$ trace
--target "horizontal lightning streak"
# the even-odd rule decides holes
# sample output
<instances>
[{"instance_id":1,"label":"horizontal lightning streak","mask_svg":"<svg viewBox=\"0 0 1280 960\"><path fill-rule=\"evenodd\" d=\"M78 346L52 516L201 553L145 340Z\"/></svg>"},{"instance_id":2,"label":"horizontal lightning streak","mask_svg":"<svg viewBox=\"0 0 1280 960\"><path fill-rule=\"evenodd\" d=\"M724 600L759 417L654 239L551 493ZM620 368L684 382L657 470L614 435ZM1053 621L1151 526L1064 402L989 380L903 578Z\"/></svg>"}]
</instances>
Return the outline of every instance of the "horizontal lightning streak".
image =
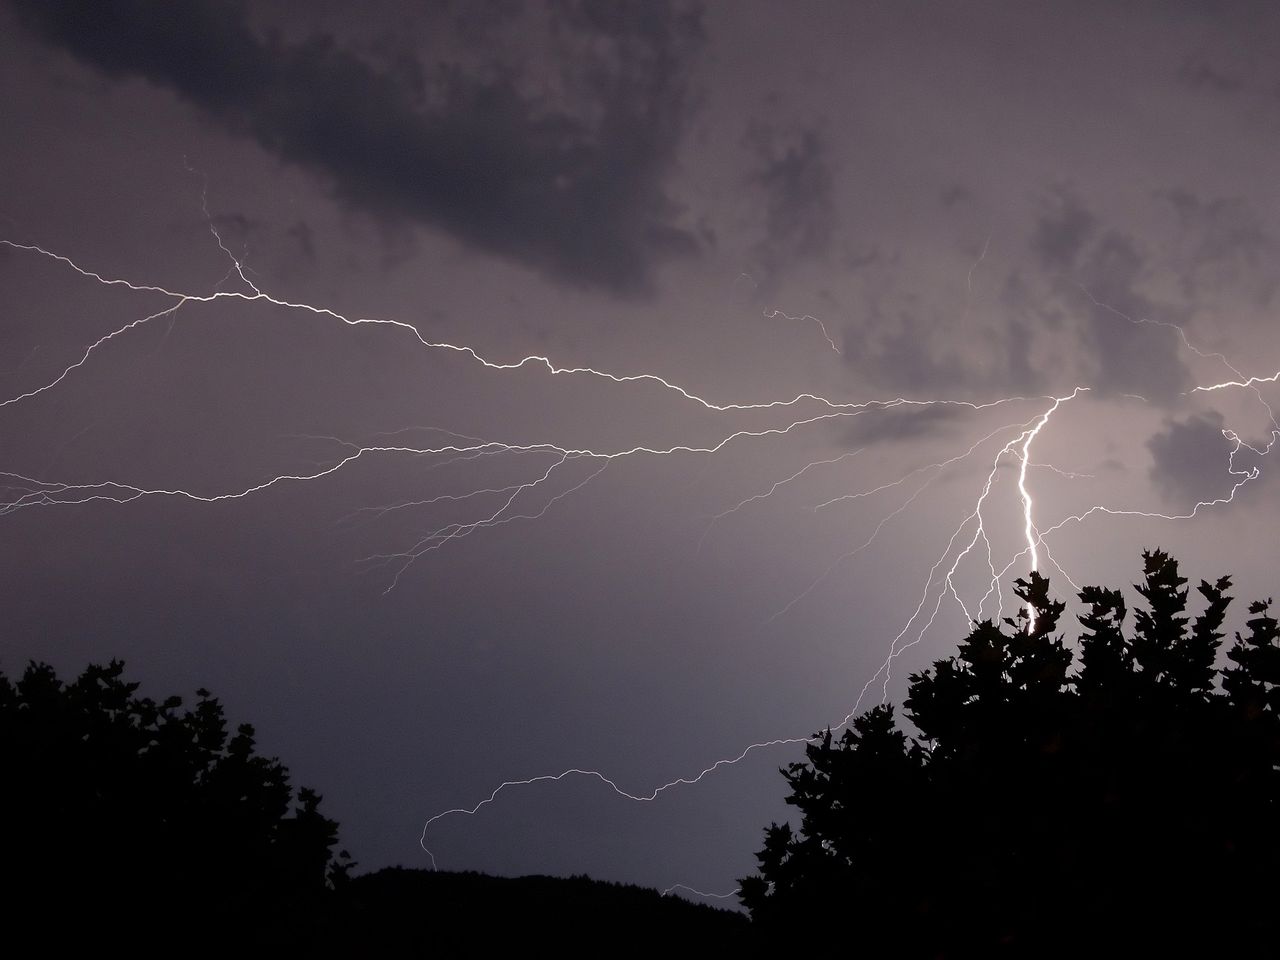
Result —
<instances>
[{"instance_id":1,"label":"horizontal lightning streak","mask_svg":"<svg viewBox=\"0 0 1280 960\"><path fill-rule=\"evenodd\" d=\"M1033 398L1007 397L984 403L946 399L895 398L848 403L805 391L785 400L719 403L654 373L619 374L589 366L564 366L536 353L507 363L489 359L469 345L425 339L413 323L390 318L349 317L330 308L273 297L251 280L242 261L228 247L208 212L207 181L200 197L211 235L231 265L223 282L235 274L250 291L218 289L199 295L105 276L39 246L0 239L0 246L45 257L105 286L161 296L173 301L162 309L130 321L90 343L79 357L42 385L0 400L0 408L12 406L55 389L110 343L156 320L173 320L182 306L217 302L262 303L355 326L371 325L406 332L423 348L462 354L486 369L497 371L542 368L552 375L587 376L618 384L651 384L712 412L772 411L814 402L827 412L795 419L783 426L734 430L710 445L635 446L606 450L570 447L548 442L506 443L458 434L439 428L408 428L379 436L394 437L414 429L439 431L455 442L419 447L403 444L360 445L329 437L349 453L310 472L287 473L231 492L200 493L184 488L149 488L110 480L77 484L46 481L0 471L0 516L30 507L106 502L122 504L150 496L179 497L202 503L238 500L283 484L311 482L326 478L369 455L445 456L427 469L503 454L546 454L554 462L529 481L357 510L377 517L413 507L462 502L483 496L501 496L501 504L476 520L447 524L429 532L405 550L363 558L397 567L389 591L416 560L480 530L544 516L552 506L589 484L615 460L632 456L713 455L735 440L784 436L800 428L842 417L906 407L954 406L977 412ZM1267 412L1272 428L1265 446L1250 445L1230 429L1222 432L1232 445L1226 470L1235 480L1227 496L1197 502L1187 513L1177 514L1096 505L1039 530L1034 521L1035 502L1028 481L1029 469L1049 469L1067 478L1090 477L1031 460L1031 446L1062 404L1090 389L1080 385L1066 396L1035 398L1051 402L1047 409L1028 421L1000 426L952 458L917 468L894 481L816 504L816 510L902 486L921 473L932 473L902 504L881 519L868 539L837 559L821 576L770 619L776 619L803 599L840 565L872 544L886 524L910 507L947 467L966 460L986 443L1011 430L1019 431L996 451L978 496L930 568L914 611L890 643L886 658L861 690L852 710L830 730L848 726L874 682L882 680L882 698L887 698L894 660L924 639L949 596L969 623L972 618L953 580L964 560L983 542L990 584L975 608L979 618L993 593L1003 613L1002 578L1025 558L1032 572L1040 568L1040 553L1078 591L1075 582L1052 556L1046 538L1063 528L1100 514L1172 521L1193 519L1203 508L1229 504L1241 488L1259 476L1260 468L1237 469L1235 456L1244 448L1261 457L1269 454L1280 435L1280 425L1258 387L1280 381L1280 374L1247 377L1221 353L1200 351L1176 323L1130 318L1085 292L1091 302L1132 323L1171 327L1191 353L1221 362L1236 379L1193 387L1186 394L1248 388ZM812 735L759 740L687 777L679 777L646 791L629 792L599 770L575 767L556 774L503 782L474 806L448 809L425 820L418 842L435 867L435 857L426 844L429 828L447 816L476 814L507 789L577 777L598 780L624 799L649 803L673 787L692 784L765 748L812 742ZM1016 457L1024 548L997 572L983 514L1003 459ZM596 463L583 479L548 496L535 512L516 512L518 504L552 481L558 469L583 459ZM716 522L794 482L811 470L856 456L861 450L812 463L711 518L702 539ZM841 352L820 319L809 315L794 317L776 310L765 317L816 323L833 352ZM682 889L703 897L727 899L737 893L709 894L675 883L663 895ZM990 236L965 281L971 297L973 272L987 254Z\"/></svg>"},{"instance_id":2,"label":"horizontal lightning streak","mask_svg":"<svg viewBox=\"0 0 1280 960\"><path fill-rule=\"evenodd\" d=\"M770 498L779 488L799 478L815 467L836 464L856 456L861 453L864 448L858 449L834 458L810 462L789 476L773 483L767 491L745 498L732 507L712 516L709 521L698 544L699 552L712 527L716 522L735 513L751 503Z\"/></svg>"},{"instance_id":3,"label":"horizontal lightning streak","mask_svg":"<svg viewBox=\"0 0 1280 960\"><path fill-rule=\"evenodd\" d=\"M567 457L585 457L607 460L643 455L666 456L677 454L714 454L736 439L784 436L800 427L837 418L859 415L862 411L835 411L793 421L785 426L756 430L736 430L709 447L679 444L663 448L640 445L610 452L581 448L564 447L548 442L517 444L488 441L469 446L453 444L423 448L401 445L376 445L362 446L328 466L310 473L281 475L233 492L204 495L181 488L146 488L114 481L106 481L90 484L68 484L43 481L13 473L0 473L34 485L46 493L76 492L112 488L127 492L126 498L117 502L126 503L141 497L158 496L179 497L205 503L241 499L280 484L312 481L327 477L370 454L403 454L416 455L450 453L464 454L487 451L516 452L551 451ZM0 505L0 515L25 504L11 503ZM72 504L85 501L58 501Z\"/></svg>"},{"instance_id":4,"label":"horizontal lightning streak","mask_svg":"<svg viewBox=\"0 0 1280 960\"><path fill-rule=\"evenodd\" d=\"M351 318L330 308L276 298L253 287L253 293L219 290L209 294L196 294L176 292L160 286L134 283L123 279L105 277L76 263L64 255L51 252L39 246L0 239L0 244L12 249L39 254L68 266L80 275L108 286L122 286L134 292L155 293L179 301L171 310L186 303L211 303L217 301L264 302L282 308L326 317L350 326L371 325L392 327L409 333L422 347L467 355L486 368L501 371L517 370L530 365L543 367L553 375L585 375L620 383L652 382L709 410L720 412L776 409L794 406L805 401L812 401L833 409L848 410L904 406L955 406L978 411L1025 398L1003 398L987 403L945 399L918 400L902 397L858 403L835 401L813 393L800 393L790 399L748 403L714 403L658 375L649 373L621 375L585 366L559 366L547 356L532 354L515 361L503 363L489 360L471 346L425 339L413 324L392 318ZM0 402L2 407L36 396L51 389L84 364L100 346L120 335L168 312L161 311L122 326L91 345L81 359L67 368L56 378L43 386Z\"/></svg>"},{"instance_id":5,"label":"horizontal lightning streak","mask_svg":"<svg viewBox=\"0 0 1280 960\"><path fill-rule=\"evenodd\" d=\"M695 776L676 778L654 788L647 793L633 793L624 789L599 770L574 767L557 774L543 775L522 780L505 781L497 786L488 797L471 807L457 807L435 814L425 822L419 842L435 867L434 853L427 846L426 839L430 827L445 817L457 815L472 816L495 801L505 789L543 782L559 781L568 777L581 776L597 780L607 786L619 797L637 802L652 802L667 790L677 786L695 784L722 767L736 764L755 751L768 747L814 742L815 736L793 736L755 742L742 749L737 755L720 759L701 770ZM991 438L1015 425L1007 425L993 431L971 445L966 452L928 467L939 469L962 460ZM909 499L881 522L863 547L872 541L886 522L906 508L933 479L913 493ZM832 729L840 729L846 726L856 714L873 678L864 688L853 708ZM931 570L930 579L945 557L960 530L958 529L949 542L947 550ZM1002 453L1023 437L1023 433L1018 438L1005 444ZM921 470L917 470L903 477L899 484ZM897 639L902 637L910 627L910 621Z\"/></svg>"}]
</instances>

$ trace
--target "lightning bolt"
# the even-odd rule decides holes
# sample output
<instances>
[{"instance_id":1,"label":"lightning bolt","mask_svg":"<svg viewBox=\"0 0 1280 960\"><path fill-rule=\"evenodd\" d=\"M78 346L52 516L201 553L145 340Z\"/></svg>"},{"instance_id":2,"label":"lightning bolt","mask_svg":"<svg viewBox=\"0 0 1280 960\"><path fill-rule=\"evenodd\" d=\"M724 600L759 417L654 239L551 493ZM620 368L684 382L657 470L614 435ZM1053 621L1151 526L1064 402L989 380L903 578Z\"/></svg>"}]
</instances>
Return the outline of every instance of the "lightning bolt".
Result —
<instances>
[{"instance_id":1,"label":"lightning bolt","mask_svg":"<svg viewBox=\"0 0 1280 960\"><path fill-rule=\"evenodd\" d=\"M811 321L816 324L830 348L838 355L843 355L821 320L814 316L807 314L800 316L791 316L777 309L770 311L766 311L764 315L766 319L775 319L780 317L789 321L798 322Z\"/></svg>"},{"instance_id":2,"label":"lightning bolt","mask_svg":"<svg viewBox=\"0 0 1280 960\"><path fill-rule=\"evenodd\" d=\"M470 518L434 526L401 550L367 555L363 562L392 568L391 591L415 562L477 533L517 522L533 522L596 479L614 462L634 457L713 456L732 443L782 437L841 418L898 410L950 407L977 414L1008 405L1045 404L1033 417L1002 424L947 459L919 466L893 480L816 503L814 512L905 488L911 492L882 516L868 537L841 556L770 619L784 615L843 564L863 552L942 475L967 463L985 449L991 460L975 496L929 569L913 611L892 639L882 665L864 684L851 710L830 729L847 727L878 680L886 700L894 662L929 633L949 599L968 626L993 598L1003 612L1002 578L1019 562L1036 572L1047 561L1074 587L1076 582L1054 561L1047 539L1067 526L1082 524L1097 515L1179 521L1191 520L1203 510L1232 503L1238 491L1261 475L1259 466L1237 467L1236 456L1244 449L1260 459L1272 452L1280 427L1260 388L1280 381L1280 374L1246 376L1221 353L1200 351L1177 324L1128 317L1089 296L1090 301L1131 323L1173 328L1188 352L1226 366L1233 379L1195 386L1187 395L1240 389L1249 391L1265 409L1272 428L1264 445L1249 444L1234 429L1222 429L1231 446L1226 469L1233 482L1229 493L1174 514L1098 503L1039 527L1035 516L1045 508L1036 501L1030 480L1032 469L1051 470L1068 479L1091 477L1031 459L1034 446L1063 405L1090 391L1084 384L1056 397L1004 397L981 403L966 400L896 397L851 403L809 391L773 400L714 400L654 372L621 373L592 366L565 366L540 353L508 360L490 359L468 344L428 339L410 322L393 318L349 316L329 307L275 297L250 278L245 262L226 243L208 209L208 181L203 178L200 205L214 241L230 267L214 291L199 293L107 276L38 245L0 238L0 246L48 260L102 286L162 298L158 309L127 322L87 344L74 360L41 384L0 399L0 409L17 406L55 390L101 354L108 345L158 321L172 321L187 304L266 304L322 322L386 329L425 350L460 355L489 373L541 368L550 376L586 377L612 384L650 387L715 415L785 413L790 417L782 425L725 430L713 442L660 445L622 444L609 449L565 445L550 438L520 443L462 435L440 427L408 428L373 438L391 441L412 430L443 434L441 443L361 443L334 437L310 437L335 444L342 453L307 470L281 474L233 490L207 491L182 486L162 487L111 479L72 483L0 470L0 517L29 508L94 503L124 504L147 498L179 498L201 504L242 499L292 485L322 481L360 461L376 457L433 457L430 469L499 456L542 459L537 469L521 481L358 509L346 519L373 517L441 504L488 504ZM598 782L623 800L652 803L669 790L693 784L762 750L811 742L813 735L791 735L755 741L695 771L647 789L625 788L599 768L583 767L502 782L475 804L443 810L425 820L418 842L434 867L437 861L427 842L431 827L449 816L475 816L508 791L577 777ZM1014 461L1022 547L998 569L987 518L1001 465ZM710 518L698 548L716 524L811 473L855 459L862 450L812 461ZM962 565L973 559L983 565L989 584L971 611L955 582ZM796 317L774 310L765 317L815 323L833 352L841 352L820 319L807 314ZM700 897L727 899L737 893L706 893L677 882L662 892L665 897L680 889ZM971 297L973 272L987 255L990 237L965 280ZM589 466L580 476L561 479L582 464ZM245 289L221 289L234 277Z\"/></svg>"}]
</instances>

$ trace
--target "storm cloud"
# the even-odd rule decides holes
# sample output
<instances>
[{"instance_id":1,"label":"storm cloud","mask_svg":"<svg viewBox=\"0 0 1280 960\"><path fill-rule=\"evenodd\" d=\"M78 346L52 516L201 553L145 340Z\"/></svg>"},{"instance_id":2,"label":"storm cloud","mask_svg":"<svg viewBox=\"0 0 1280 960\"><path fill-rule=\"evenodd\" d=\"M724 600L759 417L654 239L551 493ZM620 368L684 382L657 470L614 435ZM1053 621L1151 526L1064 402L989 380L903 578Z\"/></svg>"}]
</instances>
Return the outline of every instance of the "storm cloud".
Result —
<instances>
[{"instance_id":1,"label":"storm cloud","mask_svg":"<svg viewBox=\"0 0 1280 960\"><path fill-rule=\"evenodd\" d=\"M748 131L747 143L760 160L748 183L761 194L765 216L764 236L755 247L754 254L767 274L773 274L794 263L811 258L822 258L829 252L836 223L833 201L833 176L828 142L819 129L809 127L789 138L770 128L757 126Z\"/></svg>"},{"instance_id":2,"label":"storm cloud","mask_svg":"<svg viewBox=\"0 0 1280 960\"><path fill-rule=\"evenodd\" d=\"M1225 289L1250 289L1256 302L1265 303L1273 295L1276 281L1273 266L1274 240L1258 213L1241 197L1215 197L1206 199L1182 187L1158 192L1157 196L1168 204L1175 216L1177 235L1174 263L1183 293L1189 299L1199 299Z\"/></svg>"},{"instance_id":3,"label":"storm cloud","mask_svg":"<svg viewBox=\"0 0 1280 960\"><path fill-rule=\"evenodd\" d=\"M1037 221L1030 248L1039 266L1070 308L1084 313L1080 335L1090 359L1091 386L1104 395L1137 395L1154 402L1169 403L1190 386L1190 374L1181 356L1181 343L1172 325L1186 323L1189 311L1179 305L1155 302L1142 290L1149 264L1147 256L1132 236L1118 229L1106 226L1069 189L1053 189L1049 208Z\"/></svg>"},{"instance_id":4,"label":"storm cloud","mask_svg":"<svg viewBox=\"0 0 1280 960\"><path fill-rule=\"evenodd\" d=\"M1152 436L1146 444L1152 458L1150 477L1153 484L1172 501L1189 506L1197 502L1211 500L1225 494L1231 479L1226 470L1233 445L1223 433L1224 421L1220 413L1210 412L1190 416L1181 420L1168 419L1163 431Z\"/></svg>"},{"instance_id":5,"label":"storm cloud","mask_svg":"<svg viewBox=\"0 0 1280 960\"><path fill-rule=\"evenodd\" d=\"M204 2L169 4L151 0L20 2L17 7L29 28L111 77L139 77L172 90L222 127L253 139L279 158L327 178L337 197L381 219L435 226L476 249L529 266L557 281L632 297L652 292L654 268L664 259L690 255L698 249L693 235L677 224L678 210L663 185L689 115L688 66L703 39L699 17L665 3L559 4L552 9L551 37L592 49L594 57L574 57L575 72L562 78L565 95L526 92L518 70L507 67L472 72L455 65L425 73L413 63L380 70L321 34L297 43L254 34L242 5Z\"/></svg>"},{"instance_id":6,"label":"storm cloud","mask_svg":"<svg viewBox=\"0 0 1280 960\"><path fill-rule=\"evenodd\" d=\"M935 406L903 406L886 409L871 410L856 418L841 433L842 443L851 448L879 442L900 442L933 436L941 432L959 417L961 408L953 406Z\"/></svg>"},{"instance_id":7,"label":"storm cloud","mask_svg":"<svg viewBox=\"0 0 1280 960\"><path fill-rule=\"evenodd\" d=\"M820 728L862 701L901 702L910 674L953 652L974 615L995 616L990 570L1025 576L1027 519L1045 535L1042 561L1062 599L1076 583L1130 584L1143 548L1161 545L1201 576L1232 572L1242 597L1274 594L1275 502L1267 455L1238 452L1234 465L1260 477L1189 522L1160 519L1232 490L1227 429L1266 450L1280 385L1274 308L1279 17L1272 5L874 4L545 0L225 0L0 1L0 241L0 403L0 468L10 472L0 569L7 595L0 668L46 659L65 674L121 657L148 694L212 689L304 783L315 784L362 869L430 865L421 835L443 869L591 876L727 894L753 866L763 826L788 816L778 768L804 754L800 743L741 749ZM399 324L340 324L334 316L252 300L228 253L270 297ZM178 301L93 280L35 246L101 275L193 294L174 312L144 319ZM570 769L594 769L637 797L676 779L650 803L632 803L588 775L493 789ZM1039 421L1023 477L1018 438ZM1241 377L1259 389L1194 389Z\"/></svg>"}]
</instances>

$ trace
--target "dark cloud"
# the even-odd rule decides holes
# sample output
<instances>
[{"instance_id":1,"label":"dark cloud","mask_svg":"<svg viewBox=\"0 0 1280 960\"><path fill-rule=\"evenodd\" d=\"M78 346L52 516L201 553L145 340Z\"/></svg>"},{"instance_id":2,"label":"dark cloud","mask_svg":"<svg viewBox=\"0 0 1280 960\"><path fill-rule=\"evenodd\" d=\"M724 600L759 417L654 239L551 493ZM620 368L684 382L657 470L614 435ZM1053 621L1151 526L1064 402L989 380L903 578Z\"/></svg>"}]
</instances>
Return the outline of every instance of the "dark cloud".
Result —
<instances>
[{"instance_id":1,"label":"dark cloud","mask_svg":"<svg viewBox=\"0 0 1280 960\"><path fill-rule=\"evenodd\" d=\"M925 389L932 394L961 396L976 390L983 392L996 383L1005 390L1021 393L1040 393L1045 389L1043 372L1032 362L1037 326L1025 317L1027 294L1016 274L1008 276L1000 300L1004 311L980 310L971 305L950 305L950 310L931 310L911 295L889 304L870 298L860 319L845 326L846 361L861 375L914 398Z\"/></svg>"},{"instance_id":2,"label":"dark cloud","mask_svg":"<svg viewBox=\"0 0 1280 960\"><path fill-rule=\"evenodd\" d=\"M1170 324L1183 325L1190 319L1187 309L1152 301L1137 289L1147 262L1131 238L1117 231L1107 231L1097 241L1080 267L1079 275L1090 297L1085 334L1095 362L1094 388L1102 394L1136 394L1153 402L1170 403L1191 385L1190 373L1183 360L1181 340Z\"/></svg>"},{"instance_id":3,"label":"dark cloud","mask_svg":"<svg viewBox=\"0 0 1280 960\"><path fill-rule=\"evenodd\" d=\"M1168 204L1176 217L1178 228L1178 241L1175 245L1174 264L1185 295L1190 299L1229 286L1238 288L1246 276L1255 281L1261 278L1261 284L1249 283L1261 299L1268 299L1276 283L1271 268L1275 242L1256 211L1247 201L1238 197L1220 197L1206 200L1183 188L1159 191L1157 196Z\"/></svg>"},{"instance_id":4,"label":"dark cloud","mask_svg":"<svg viewBox=\"0 0 1280 960\"><path fill-rule=\"evenodd\" d=\"M855 418L841 430L841 442L849 447L855 448L882 441L904 441L933 435L960 416L963 407L931 405L922 407L910 406L887 409L870 410Z\"/></svg>"},{"instance_id":5,"label":"dark cloud","mask_svg":"<svg viewBox=\"0 0 1280 960\"><path fill-rule=\"evenodd\" d=\"M1099 471L1104 470L1115 473L1126 473L1128 469L1124 462L1117 457L1111 456L1102 460L1098 467Z\"/></svg>"},{"instance_id":6,"label":"dark cloud","mask_svg":"<svg viewBox=\"0 0 1280 960\"><path fill-rule=\"evenodd\" d=\"M1037 380L1037 375L1031 363L1031 352L1034 340L1032 326L1025 321L1015 318L1010 320L1007 326L1004 344L1007 363L1007 383L1012 387L1019 390L1029 390Z\"/></svg>"},{"instance_id":7,"label":"dark cloud","mask_svg":"<svg viewBox=\"0 0 1280 960\"><path fill-rule=\"evenodd\" d=\"M966 185L954 183L943 188L938 196L944 208L951 208L959 204L973 200L973 193Z\"/></svg>"},{"instance_id":8,"label":"dark cloud","mask_svg":"<svg viewBox=\"0 0 1280 960\"><path fill-rule=\"evenodd\" d=\"M1082 249L1098 230L1098 219L1067 189L1059 187L1050 191L1048 211L1039 218L1031 242L1032 250L1043 268L1053 271L1073 270Z\"/></svg>"},{"instance_id":9,"label":"dark cloud","mask_svg":"<svg viewBox=\"0 0 1280 960\"><path fill-rule=\"evenodd\" d=\"M272 293L361 315L411 319L429 339L469 343L496 361L539 354L620 374L656 373L718 403L763 403L811 391L846 401L1064 396L1077 384L1170 399L1168 406L1078 398L1057 411L1032 448L1033 459L1095 477L1027 476L1042 527L1093 506L1174 514L1232 488L1217 423L1187 417L1218 408L1228 426L1262 430L1266 414L1246 390L1177 396L1184 361L1210 380L1232 377L1154 322L1184 322L1193 343L1259 375L1278 367L1270 309L1253 309L1229 271L1260 278L1277 260L1250 238L1249 213L1279 236L1274 200L1275 26L1153 3L1095 4L707 4L707 37L672 4L541 0L197 0L67 5L16 0L0 8L2 236L68 254L89 269L208 292L230 267L198 214L200 176L182 170L184 152L207 174L218 229ZM498 783L590 765L637 794L775 736L842 716L917 606L930 566L974 503L998 439L921 491L931 474L815 514L803 507L871 489L959 453L992 428L1050 408L1035 398L983 411L905 405L728 444L717 456L622 457L581 488L593 465L540 452L469 458L385 453L361 458L318 482L288 481L218 505L171 497L24 510L6 517L4 664L39 657L69 668L122 655L159 694L209 685L325 800L362 868L429 864L417 841L425 817L487 798ZM734 431L779 428L821 405L713 416L658 385L485 369L463 355L418 349L395 327L348 326L224 298L137 327L103 345L52 390L0 410L0 468L65 483L115 480L213 495L330 466L356 442L433 446L453 430L488 440L601 448L710 446ZM629 804L589 777L506 791L475 818L447 817L427 838L445 868L576 874L726 892L750 868L762 827L787 815L776 771L803 748L764 749L652 804ZM0 383L9 397L50 381L101 335L163 306L157 298L95 285L58 262L1 247ZM1193 525L1099 514L1057 532L1049 546L1073 576L1126 584L1144 543L1176 546L1199 566L1270 579L1277 501L1262 459L1263 477ZM933 625L894 663L891 700L908 674L953 649L967 621L949 591ZM997 563L1012 559L1024 517L1011 457L985 505ZM481 526L422 557L388 595L392 558L435 530L493 515L516 486L509 522ZM1194 52L1246 85L1229 97L1177 82L1178 66ZM973 550L956 572L957 595L972 607L986 589L985 550ZM835 356L813 322L763 318L773 308L820 317L842 352ZM604 302L649 284L654 304ZM547 278L593 287L589 297L553 287ZM1194 265L1195 298L1183 291L1181 264ZM663 263L697 243L705 257ZM771 135L743 142L751 119Z\"/></svg>"},{"instance_id":10,"label":"dark cloud","mask_svg":"<svg viewBox=\"0 0 1280 960\"><path fill-rule=\"evenodd\" d=\"M1242 198L1217 198L1205 201L1186 189L1171 189L1158 192L1159 196L1170 204L1184 227L1196 231L1200 258L1210 261L1224 261L1238 256L1253 257L1270 248L1273 241L1257 215Z\"/></svg>"},{"instance_id":11,"label":"dark cloud","mask_svg":"<svg viewBox=\"0 0 1280 960\"><path fill-rule=\"evenodd\" d=\"M963 349L975 335L973 318L921 310L918 302L898 309L888 309L873 300L866 305L865 318L844 325L844 358L858 376L915 399L923 395L960 397L996 383L1009 390L1038 392L1039 375L1030 362L1034 331L1028 323L1016 318L1001 320L998 339L992 337L993 321L985 317L976 336L986 348L979 359ZM853 435L861 435L865 425L854 426Z\"/></svg>"},{"instance_id":12,"label":"dark cloud","mask_svg":"<svg viewBox=\"0 0 1280 960\"><path fill-rule=\"evenodd\" d=\"M1244 79L1235 71L1212 64L1201 55L1193 55L1184 60L1177 73L1177 78L1180 83L1194 90L1223 95L1238 93L1244 86Z\"/></svg>"},{"instance_id":13,"label":"dark cloud","mask_svg":"<svg viewBox=\"0 0 1280 960\"><path fill-rule=\"evenodd\" d=\"M1166 324L1184 324L1190 316L1185 308L1150 300L1140 289L1148 267L1146 257L1130 236L1116 229L1104 229L1099 220L1070 190L1060 187L1051 191L1048 210L1038 219L1029 244L1034 258L1067 303L1085 310L1081 334L1093 366L1091 386L1102 395L1135 394L1155 402L1170 402L1190 385L1190 374L1182 359L1178 334Z\"/></svg>"},{"instance_id":14,"label":"dark cloud","mask_svg":"<svg viewBox=\"0 0 1280 960\"><path fill-rule=\"evenodd\" d=\"M1169 498L1182 504L1208 500L1223 495L1232 483L1227 467L1232 444L1223 434L1223 418L1216 412L1193 415L1181 421L1168 419L1163 431L1152 436L1146 443L1153 459L1150 474L1153 484Z\"/></svg>"},{"instance_id":15,"label":"dark cloud","mask_svg":"<svg viewBox=\"0 0 1280 960\"><path fill-rule=\"evenodd\" d=\"M939 339L932 323L925 322L914 310L900 309L890 313L872 302L868 307L869 320L865 324L861 321L846 325L844 344L859 346L845 349L845 357L860 373L893 388L935 393L969 384L975 378L965 363L944 345L938 350ZM868 331L890 331L868 337Z\"/></svg>"},{"instance_id":16,"label":"dark cloud","mask_svg":"<svg viewBox=\"0 0 1280 960\"><path fill-rule=\"evenodd\" d=\"M1137 395L1156 403L1171 404L1192 385L1176 326L1185 326L1193 316L1191 303L1156 301L1145 291L1155 271L1149 255L1130 234L1105 224L1069 187L1058 186L1049 189L1043 210L1032 226L1028 243L1032 269L1013 269L1005 276L996 311L982 310L980 323L972 308L933 313L910 296L891 304L871 303L867 326L847 329L845 343L863 343L863 349L847 351L848 361L879 382L908 386L928 384L932 390L965 389L997 381L1010 391L1028 393L1086 384L1102 396ZM1194 261L1193 277L1245 260L1256 263L1271 240L1245 206L1229 201L1202 202L1184 192L1171 191L1163 196L1184 223L1193 251L1183 260ZM1043 334L1064 335L1076 337L1080 348L1049 356L1040 348Z\"/></svg>"},{"instance_id":17,"label":"dark cloud","mask_svg":"<svg viewBox=\"0 0 1280 960\"><path fill-rule=\"evenodd\" d=\"M140 77L173 90L231 132L250 137L284 160L326 177L338 197L387 221L417 222L444 230L475 248L528 265L559 281L632 295L651 290L654 267L665 258L693 253L697 241L675 223L678 211L663 187L691 105L687 85L690 58L703 41L698 15L669 3L562 2L549 9L550 76L523 76L519 65L443 66L429 73L401 61L382 70L319 34L297 43L254 34L242 4L205 2L173 4L150 0L106 2L17 0L22 19L40 35L112 77Z\"/></svg>"},{"instance_id":18,"label":"dark cloud","mask_svg":"<svg viewBox=\"0 0 1280 960\"><path fill-rule=\"evenodd\" d=\"M747 132L747 142L760 159L750 182L763 195L765 212L765 235L753 252L767 272L774 273L795 262L827 256L836 222L832 194L833 180L827 140L818 129L808 128L786 137L772 128L756 125Z\"/></svg>"},{"instance_id":19,"label":"dark cloud","mask_svg":"<svg viewBox=\"0 0 1280 960\"><path fill-rule=\"evenodd\" d=\"M309 225L302 221L298 221L286 231L287 236L295 242L300 253L307 261L315 261L315 248L313 232Z\"/></svg>"}]
</instances>

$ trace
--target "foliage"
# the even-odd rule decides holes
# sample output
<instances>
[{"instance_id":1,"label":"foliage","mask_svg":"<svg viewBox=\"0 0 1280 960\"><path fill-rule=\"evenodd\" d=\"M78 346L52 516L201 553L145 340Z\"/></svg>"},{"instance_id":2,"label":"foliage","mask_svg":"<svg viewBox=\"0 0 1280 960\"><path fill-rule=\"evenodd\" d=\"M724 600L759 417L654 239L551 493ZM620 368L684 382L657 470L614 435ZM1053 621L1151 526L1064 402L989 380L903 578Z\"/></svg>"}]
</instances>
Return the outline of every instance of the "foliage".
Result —
<instances>
[{"instance_id":1,"label":"foliage","mask_svg":"<svg viewBox=\"0 0 1280 960\"><path fill-rule=\"evenodd\" d=\"M1257 603L1227 656L1233 667L1216 669L1231 580L1199 583L1204 608L1192 621L1186 614L1188 592L1175 560L1158 550L1145 553L1144 581L1134 587L1145 603L1125 632L1126 603L1120 590L1084 588L1078 660L1055 632L1065 605L1049 598L1048 581L1035 573L1015 584L1024 606L1016 618L976 623L956 655L912 676L905 706L915 737L897 729L891 706L875 707L837 737L828 729L806 748L807 760L782 770L801 823L770 826L758 855L759 873L742 880L741 898L763 930L788 941L838 916L852 944L908 956L1045 955L1088 944L1255 949L1268 956L1280 934L1276 773L1280 760L1280 633L1266 603Z\"/></svg>"},{"instance_id":2,"label":"foliage","mask_svg":"<svg viewBox=\"0 0 1280 960\"><path fill-rule=\"evenodd\" d=\"M510 877L393 867L351 878L343 893L345 916L338 933L327 942L339 952L358 957L451 957L512 956L653 957L694 955L714 951L753 955L753 930L747 918L739 913L691 902L677 895L664 896L656 890L595 880L583 876L561 877L537 876Z\"/></svg>"},{"instance_id":3,"label":"foliage","mask_svg":"<svg viewBox=\"0 0 1280 960\"><path fill-rule=\"evenodd\" d=\"M255 753L254 728L246 724L229 733L221 703L202 688L190 710L175 696L159 702L136 695L138 684L124 681L122 662L89 666L78 679L64 684L49 665L31 663L16 684L0 673L0 754L5 784L0 805L10 879L21 892L10 916L55 918L62 933L102 938L109 929L133 941L172 934L193 945L239 940L249 935L289 940L289 925L316 908L334 884L342 884L351 865L345 854L333 856L338 825L319 812L320 795L304 787L293 793L285 766Z\"/></svg>"}]
</instances>

